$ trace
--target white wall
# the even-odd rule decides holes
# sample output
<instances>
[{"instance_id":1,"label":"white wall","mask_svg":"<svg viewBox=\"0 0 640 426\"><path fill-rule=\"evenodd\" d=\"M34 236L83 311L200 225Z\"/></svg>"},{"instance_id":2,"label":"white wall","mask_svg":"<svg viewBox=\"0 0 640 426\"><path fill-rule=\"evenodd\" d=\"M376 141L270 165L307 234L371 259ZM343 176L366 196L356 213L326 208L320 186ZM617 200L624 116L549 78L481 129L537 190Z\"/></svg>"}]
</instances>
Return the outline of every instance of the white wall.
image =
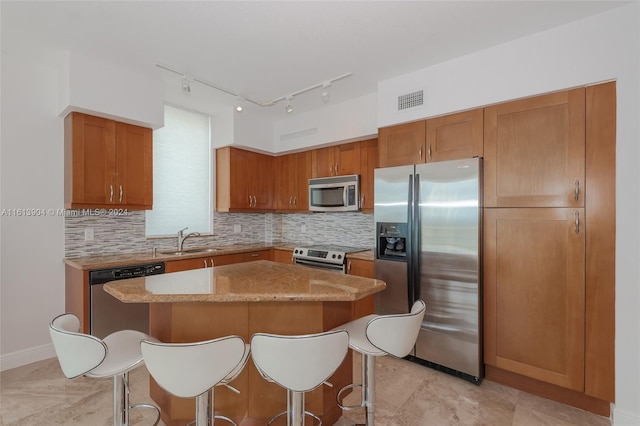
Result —
<instances>
[{"instance_id":1,"label":"white wall","mask_svg":"<svg viewBox=\"0 0 640 426\"><path fill-rule=\"evenodd\" d=\"M640 78L640 4L636 2L597 16L482 51L390 80L378 84L378 122L381 127L396 123L458 111L508 100L613 79L617 80L617 127L616 284L616 404L614 414L614 425L640 425L640 284L639 264L640 254L639 162ZM426 101L424 107L413 111L396 112L397 96L420 89L425 91Z\"/></svg>"},{"instance_id":2,"label":"white wall","mask_svg":"<svg viewBox=\"0 0 640 426\"><path fill-rule=\"evenodd\" d=\"M372 93L355 99L334 104L330 104L316 110L292 116L276 122L273 128L274 151L278 153L299 150L312 146L352 140L360 140L367 136L377 136L376 94Z\"/></svg>"},{"instance_id":3,"label":"white wall","mask_svg":"<svg viewBox=\"0 0 640 426\"><path fill-rule=\"evenodd\" d=\"M6 51L3 47L2 56L1 140L2 152L0 171L1 193L0 206L4 213L0 218L1 230L0 286L1 302L1 336L2 370L53 356L47 325L53 316L64 311L64 232L63 217L55 212L63 207L63 122L58 116L59 63L55 56L39 55L37 60L20 53ZM39 216L14 216L23 209L42 209Z\"/></svg>"}]
</instances>

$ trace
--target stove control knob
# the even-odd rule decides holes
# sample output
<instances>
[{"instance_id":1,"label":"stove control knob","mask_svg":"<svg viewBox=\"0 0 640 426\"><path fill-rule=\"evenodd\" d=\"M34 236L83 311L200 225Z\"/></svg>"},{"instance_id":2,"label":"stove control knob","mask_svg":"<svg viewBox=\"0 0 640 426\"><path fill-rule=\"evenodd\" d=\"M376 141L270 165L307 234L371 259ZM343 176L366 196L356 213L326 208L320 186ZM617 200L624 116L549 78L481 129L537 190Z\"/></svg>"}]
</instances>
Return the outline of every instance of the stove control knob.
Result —
<instances>
[{"instance_id":1,"label":"stove control knob","mask_svg":"<svg viewBox=\"0 0 640 426\"><path fill-rule=\"evenodd\" d=\"M338 255L338 259L342 259L342 255Z\"/></svg>"},{"instance_id":2,"label":"stove control knob","mask_svg":"<svg viewBox=\"0 0 640 426\"><path fill-rule=\"evenodd\" d=\"M335 259L336 258L336 254L332 254L332 258Z\"/></svg>"}]
</instances>

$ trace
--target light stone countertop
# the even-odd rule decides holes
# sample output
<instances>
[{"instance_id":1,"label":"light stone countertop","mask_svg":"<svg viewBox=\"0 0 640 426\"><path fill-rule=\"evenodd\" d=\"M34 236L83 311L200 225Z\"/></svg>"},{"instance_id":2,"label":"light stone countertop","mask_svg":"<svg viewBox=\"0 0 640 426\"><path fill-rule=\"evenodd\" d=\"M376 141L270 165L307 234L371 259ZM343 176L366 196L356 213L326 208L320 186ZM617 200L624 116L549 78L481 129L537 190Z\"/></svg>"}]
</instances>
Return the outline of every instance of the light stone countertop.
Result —
<instances>
[{"instance_id":1,"label":"light stone countertop","mask_svg":"<svg viewBox=\"0 0 640 426\"><path fill-rule=\"evenodd\" d=\"M274 243L269 245L263 244L239 244L227 246L216 246L216 251L207 253L206 252L184 253L179 255L171 254L164 254L158 251L155 257L151 252L143 252L119 254L113 254L95 255L64 259L65 264L80 270L91 270L132 265L171 261L185 259L227 255L262 250L276 249L285 250L293 250L295 245L291 243ZM347 258L350 258L374 261L373 249L361 252L347 254ZM197 249L197 246L189 249Z\"/></svg>"},{"instance_id":2,"label":"light stone countertop","mask_svg":"<svg viewBox=\"0 0 640 426\"><path fill-rule=\"evenodd\" d=\"M310 268L301 268L291 265L262 260L257 261L150 276L109 282L104 286L104 290L124 303L189 302L260 302L283 301L355 301L383 290L387 287L384 281Z\"/></svg>"}]
</instances>

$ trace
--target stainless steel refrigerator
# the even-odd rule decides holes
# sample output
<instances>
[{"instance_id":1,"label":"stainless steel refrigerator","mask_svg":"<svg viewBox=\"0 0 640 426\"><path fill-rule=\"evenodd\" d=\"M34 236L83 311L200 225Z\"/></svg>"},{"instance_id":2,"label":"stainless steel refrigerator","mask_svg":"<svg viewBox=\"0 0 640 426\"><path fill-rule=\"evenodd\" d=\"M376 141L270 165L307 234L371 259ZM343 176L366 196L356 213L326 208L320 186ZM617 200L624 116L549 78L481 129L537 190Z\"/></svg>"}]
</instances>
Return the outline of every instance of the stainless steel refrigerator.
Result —
<instances>
[{"instance_id":1,"label":"stainless steel refrigerator","mask_svg":"<svg viewBox=\"0 0 640 426\"><path fill-rule=\"evenodd\" d=\"M388 288L376 295L375 313L383 314L406 312L416 299L423 299L426 304L426 314L411 359L479 383L483 376L481 334L481 227L482 219L481 176L482 160L478 158L376 169L374 185L375 196L374 217L376 228L376 245L375 268L376 277L385 281Z\"/></svg>"}]
</instances>

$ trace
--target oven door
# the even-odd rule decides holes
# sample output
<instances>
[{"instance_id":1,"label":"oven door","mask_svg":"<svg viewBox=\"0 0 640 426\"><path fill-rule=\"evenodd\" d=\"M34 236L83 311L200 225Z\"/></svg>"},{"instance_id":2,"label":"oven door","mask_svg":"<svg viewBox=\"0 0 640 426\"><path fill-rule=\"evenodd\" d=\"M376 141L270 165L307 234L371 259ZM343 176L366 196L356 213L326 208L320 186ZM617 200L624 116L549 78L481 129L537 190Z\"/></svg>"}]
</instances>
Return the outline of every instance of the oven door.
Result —
<instances>
[{"instance_id":1,"label":"oven door","mask_svg":"<svg viewBox=\"0 0 640 426\"><path fill-rule=\"evenodd\" d=\"M323 262L310 260L306 259L294 258L294 264L299 265L330 271L336 271L334 272L344 273L346 272L344 264L340 265L341 264L334 264Z\"/></svg>"}]
</instances>

